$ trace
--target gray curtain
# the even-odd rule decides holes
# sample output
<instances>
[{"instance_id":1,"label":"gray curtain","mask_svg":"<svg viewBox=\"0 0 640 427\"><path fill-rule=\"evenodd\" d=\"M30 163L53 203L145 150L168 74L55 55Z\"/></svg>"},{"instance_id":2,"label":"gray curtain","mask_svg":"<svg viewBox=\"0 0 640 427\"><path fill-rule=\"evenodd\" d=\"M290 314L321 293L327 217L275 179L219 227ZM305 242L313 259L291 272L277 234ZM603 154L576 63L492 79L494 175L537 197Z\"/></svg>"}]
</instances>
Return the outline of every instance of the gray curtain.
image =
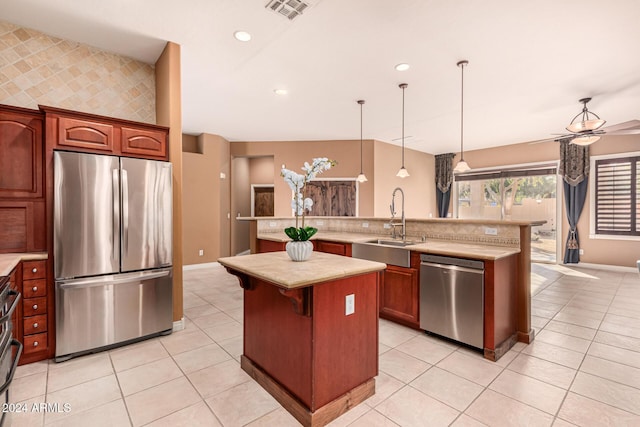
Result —
<instances>
[{"instance_id":1,"label":"gray curtain","mask_svg":"<svg viewBox=\"0 0 640 427\"><path fill-rule=\"evenodd\" d=\"M589 168L589 146L582 146L570 144L568 140L564 140L560 142L560 162L559 173L563 178L563 186L566 212L569 225L569 229L565 246L564 264L580 262L579 249L579 235L577 227L578 220L582 211L586 197L587 191Z\"/></svg>"},{"instance_id":2,"label":"gray curtain","mask_svg":"<svg viewBox=\"0 0 640 427\"><path fill-rule=\"evenodd\" d=\"M451 193L451 186L453 179L453 159L455 155L454 153L435 155L435 170L436 192L438 216L442 218L447 217Z\"/></svg>"}]
</instances>

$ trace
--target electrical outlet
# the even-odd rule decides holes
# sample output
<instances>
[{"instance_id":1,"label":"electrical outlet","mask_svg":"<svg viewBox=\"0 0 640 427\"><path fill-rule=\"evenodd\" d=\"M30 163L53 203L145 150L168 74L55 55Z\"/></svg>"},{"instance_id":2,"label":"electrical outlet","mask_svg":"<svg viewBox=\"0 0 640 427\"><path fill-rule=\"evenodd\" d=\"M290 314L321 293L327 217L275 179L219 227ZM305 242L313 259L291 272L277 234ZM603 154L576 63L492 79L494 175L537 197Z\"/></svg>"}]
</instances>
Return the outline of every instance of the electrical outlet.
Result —
<instances>
[{"instance_id":1,"label":"electrical outlet","mask_svg":"<svg viewBox=\"0 0 640 427\"><path fill-rule=\"evenodd\" d=\"M391 225L387 223L384 223L383 227L385 228L383 229L390 229L391 227Z\"/></svg>"},{"instance_id":2,"label":"electrical outlet","mask_svg":"<svg viewBox=\"0 0 640 427\"><path fill-rule=\"evenodd\" d=\"M204 255L204 251L205 250L201 249L199 251L199 256L203 256Z\"/></svg>"},{"instance_id":3,"label":"electrical outlet","mask_svg":"<svg viewBox=\"0 0 640 427\"><path fill-rule=\"evenodd\" d=\"M324 221L322 220L316 220L316 225L320 225L318 226L324 225Z\"/></svg>"},{"instance_id":4,"label":"electrical outlet","mask_svg":"<svg viewBox=\"0 0 640 427\"><path fill-rule=\"evenodd\" d=\"M498 234L497 228L493 228L485 227L485 229L484 231L486 235L494 235L494 236Z\"/></svg>"},{"instance_id":5,"label":"electrical outlet","mask_svg":"<svg viewBox=\"0 0 640 427\"><path fill-rule=\"evenodd\" d=\"M369 228L369 223L367 222L363 222L362 225L363 228Z\"/></svg>"},{"instance_id":6,"label":"electrical outlet","mask_svg":"<svg viewBox=\"0 0 640 427\"><path fill-rule=\"evenodd\" d=\"M345 296L345 315L349 315L354 314L355 310L355 296L354 294L350 294Z\"/></svg>"},{"instance_id":7,"label":"electrical outlet","mask_svg":"<svg viewBox=\"0 0 640 427\"><path fill-rule=\"evenodd\" d=\"M584 255L584 250L583 249L579 249L579 255Z\"/></svg>"}]
</instances>

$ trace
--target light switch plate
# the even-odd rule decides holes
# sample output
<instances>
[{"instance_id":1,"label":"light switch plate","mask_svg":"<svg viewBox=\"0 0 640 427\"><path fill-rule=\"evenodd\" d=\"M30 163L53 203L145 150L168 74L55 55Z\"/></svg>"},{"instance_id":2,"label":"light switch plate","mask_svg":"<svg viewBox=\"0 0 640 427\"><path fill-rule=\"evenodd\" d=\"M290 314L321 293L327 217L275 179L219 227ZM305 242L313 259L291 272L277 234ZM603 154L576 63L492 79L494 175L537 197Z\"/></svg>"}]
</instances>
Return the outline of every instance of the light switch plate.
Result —
<instances>
[{"instance_id":1,"label":"light switch plate","mask_svg":"<svg viewBox=\"0 0 640 427\"><path fill-rule=\"evenodd\" d=\"M345 315L349 315L354 314L355 310L355 296L354 294L350 294L345 296Z\"/></svg>"}]
</instances>

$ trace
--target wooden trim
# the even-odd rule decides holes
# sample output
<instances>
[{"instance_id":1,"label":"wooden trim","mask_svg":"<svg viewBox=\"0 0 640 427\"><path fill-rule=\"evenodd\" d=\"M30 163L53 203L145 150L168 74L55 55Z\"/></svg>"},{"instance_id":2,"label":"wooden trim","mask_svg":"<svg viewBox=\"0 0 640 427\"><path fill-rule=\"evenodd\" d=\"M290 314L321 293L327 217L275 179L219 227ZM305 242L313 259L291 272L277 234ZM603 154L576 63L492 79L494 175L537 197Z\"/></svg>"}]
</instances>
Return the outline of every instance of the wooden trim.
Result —
<instances>
[{"instance_id":1,"label":"wooden trim","mask_svg":"<svg viewBox=\"0 0 640 427\"><path fill-rule=\"evenodd\" d=\"M139 122L123 119L76 111L48 106L38 105L39 109L47 114L53 114L61 116L70 117L76 119L84 119L94 121L98 120L110 123L116 123L122 126L132 126L136 128L142 128L158 130L169 131L169 127L148 123Z\"/></svg>"},{"instance_id":2,"label":"wooden trim","mask_svg":"<svg viewBox=\"0 0 640 427\"><path fill-rule=\"evenodd\" d=\"M324 426L349 410L375 394L375 379L371 378L338 398L312 412L282 386L248 358L243 355L241 357L241 368L259 384L305 427L309 427Z\"/></svg>"},{"instance_id":3,"label":"wooden trim","mask_svg":"<svg viewBox=\"0 0 640 427\"><path fill-rule=\"evenodd\" d=\"M308 317L310 317L312 311L311 306L311 302L310 287L304 287L306 288L287 289L279 288L279 292L290 300L293 306L293 309L296 314Z\"/></svg>"},{"instance_id":4,"label":"wooden trim","mask_svg":"<svg viewBox=\"0 0 640 427\"><path fill-rule=\"evenodd\" d=\"M494 362L501 358L505 354L513 347L518 340L517 338L517 334L514 334L495 347L496 349L484 348L484 358Z\"/></svg>"}]
</instances>

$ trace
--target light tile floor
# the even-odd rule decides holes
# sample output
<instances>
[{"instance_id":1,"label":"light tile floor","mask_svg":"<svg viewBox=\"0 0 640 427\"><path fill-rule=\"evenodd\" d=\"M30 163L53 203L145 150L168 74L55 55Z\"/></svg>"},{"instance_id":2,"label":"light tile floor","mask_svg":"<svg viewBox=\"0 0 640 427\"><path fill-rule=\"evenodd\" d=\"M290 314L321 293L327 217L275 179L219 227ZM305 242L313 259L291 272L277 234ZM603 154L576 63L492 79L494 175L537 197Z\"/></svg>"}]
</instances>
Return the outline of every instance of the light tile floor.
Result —
<instances>
[{"instance_id":1,"label":"light tile floor","mask_svg":"<svg viewBox=\"0 0 640 427\"><path fill-rule=\"evenodd\" d=\"M478 353L381 319L380 323L380 368L375 395L333 422L332 426L538 426L640 426L640 279L637 274L567 268L563 266L534 264L532 270L532 322L538 335L531 345L518 344L495 364L485 360ZM242 351L242 291L237 282L220 267L185 271L184 284L185 330L118 349L60 363L42 362L19 367L11 389L11 400L27 413L13 413L13 426L278 426L299 425L278 403L239 368L239 357ZM32 412L35 403L59 404L60 412ZM70 412L64 412L64 403L70 405Z\"/></svg>"}]
</instances>

